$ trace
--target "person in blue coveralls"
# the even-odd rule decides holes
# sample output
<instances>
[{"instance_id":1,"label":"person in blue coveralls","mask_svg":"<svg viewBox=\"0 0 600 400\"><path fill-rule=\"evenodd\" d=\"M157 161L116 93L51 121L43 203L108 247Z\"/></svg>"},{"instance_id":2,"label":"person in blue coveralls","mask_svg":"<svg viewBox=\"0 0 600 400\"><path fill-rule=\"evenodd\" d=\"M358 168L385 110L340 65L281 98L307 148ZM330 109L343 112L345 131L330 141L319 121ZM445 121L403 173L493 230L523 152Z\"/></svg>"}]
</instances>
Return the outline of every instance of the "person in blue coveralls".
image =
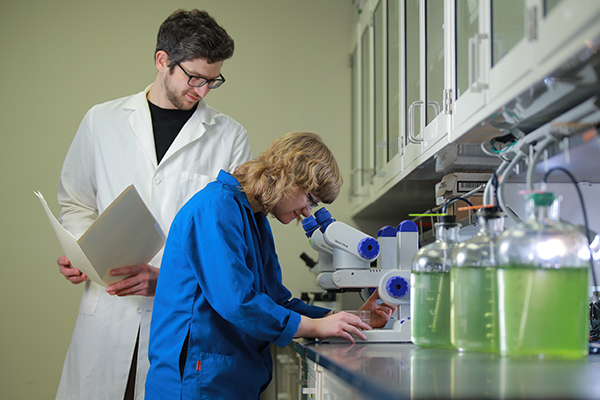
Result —
<instances>
[{"instance_id":1,"label":"person in blue coveralls","mask_svg":"<svg viewBox=\"0 0 600 400\"><path fill-rule=\"evenodd\" d=\"M191 198L176 215L168 236L155 296L151 326L149 350L150 367L146 382L146 399L258 399L271 380L272 372L271 343L283 347L296 338L308 337L313 338L340 337L354 343L353 335L366 340L363 330L372 329L356 315L308 305L291 295L290 291L282 284L282 275L268 218L269 213L283 224L309 216L312 208L320 202L329 204L337 198L342 182L340 170L332 153L317 134L296 131L274 141L260 156L237 167L232 174L221 170L217 179ZM390 318L393 308L377 304L378 295L375 291L361 309L371 310L371 327L383 327Z\"/></svg>"}]
</instances>

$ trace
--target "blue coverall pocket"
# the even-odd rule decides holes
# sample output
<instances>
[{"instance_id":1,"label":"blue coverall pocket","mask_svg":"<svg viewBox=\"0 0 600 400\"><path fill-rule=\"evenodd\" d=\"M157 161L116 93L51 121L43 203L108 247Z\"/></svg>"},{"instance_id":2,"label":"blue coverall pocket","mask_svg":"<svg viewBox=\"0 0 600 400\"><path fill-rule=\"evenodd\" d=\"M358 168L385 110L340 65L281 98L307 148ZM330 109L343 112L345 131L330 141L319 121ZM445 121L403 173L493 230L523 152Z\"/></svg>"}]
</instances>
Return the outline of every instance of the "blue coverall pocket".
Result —
<instances>
[{"instance_id":1,"label":"blue coverall pocket","mask_svg":"<svg viewBox=\"0 0 600 400\"><path fill-rule=\"evenodd\" d=\"M256 366L250 366L246 360L241 360L237 357L207 353L199 353L199 360L187 359L185 375L182 384L182 399L189 399L195 398L202 399L258 399L261 385L256 385L254 378L248 381L243 377L248 375L256 377Z\"/></svg>"}]
</instances>

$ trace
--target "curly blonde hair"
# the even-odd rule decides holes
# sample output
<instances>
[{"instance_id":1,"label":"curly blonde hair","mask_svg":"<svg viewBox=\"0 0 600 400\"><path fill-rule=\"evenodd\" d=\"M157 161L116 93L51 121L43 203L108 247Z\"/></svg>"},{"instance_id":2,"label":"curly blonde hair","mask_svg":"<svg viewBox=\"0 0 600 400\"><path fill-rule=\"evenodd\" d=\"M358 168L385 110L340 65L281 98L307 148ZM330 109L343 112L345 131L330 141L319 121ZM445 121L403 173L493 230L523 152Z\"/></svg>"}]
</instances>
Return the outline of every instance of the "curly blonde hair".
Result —
<instances>
[{"instance_id":1,"label":"curly blonde hair","mask_svg":"<svg viewBox=\"0 0 600 400\"><path fill-rule=\"evenodd\" d=\"M341 173L337 163L332 153L317 134L309 132L291 132L274 141L260 156L237 167L232 175L237 179L245 193L253 197L262 205L264 215L269 213L278 202L295 194L298 188L317 195L321 202L328 204L332 203L338 196L343 182Z\"/></svg>"}]
</instances>

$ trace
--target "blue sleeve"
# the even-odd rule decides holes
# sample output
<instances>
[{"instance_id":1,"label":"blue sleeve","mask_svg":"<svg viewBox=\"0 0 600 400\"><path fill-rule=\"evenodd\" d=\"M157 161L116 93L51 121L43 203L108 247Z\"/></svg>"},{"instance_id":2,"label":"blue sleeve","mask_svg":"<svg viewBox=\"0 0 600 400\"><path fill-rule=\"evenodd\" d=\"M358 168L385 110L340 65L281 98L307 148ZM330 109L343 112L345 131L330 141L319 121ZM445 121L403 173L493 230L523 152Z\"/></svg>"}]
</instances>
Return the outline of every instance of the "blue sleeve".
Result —
<instances>
[{"instance_id":1,"label":"blue sleeve","mask_svg":"<svg viewBox=\"0 0 600 400\"><path fill-rule=\"evenodd\" d=\"M313 318L320 318L327 314L330 310L325 308L314 306L310 306L298 298L292 298L291 292L283 285L281 269L276 252L272 232L267 219L263 217L263 222L265 233L263 236L263 250L267 255L267 259L265 269L267 271L266 276L268 280L268 287L272 288L273 294L272 296L278 304L297 313Z\"/></svg>"},{"instance_id":2,"label":"blue sleeve","mask_svg":"<svg viewBox=\"0 0 600 400\"><path fill-rule=\"evenodd\" d=\"M260 255L260 241L253 232L253 214L231 195L215 193L199 203L183 231L187 236L182 241L183 250L193 270L202 294L215 312L238 329L253 337L280 345L285 345L291 341L297 331L300 321L299 314L279 305L260 288L265 274L256 262Z\"/></svg>"}]
</instances>

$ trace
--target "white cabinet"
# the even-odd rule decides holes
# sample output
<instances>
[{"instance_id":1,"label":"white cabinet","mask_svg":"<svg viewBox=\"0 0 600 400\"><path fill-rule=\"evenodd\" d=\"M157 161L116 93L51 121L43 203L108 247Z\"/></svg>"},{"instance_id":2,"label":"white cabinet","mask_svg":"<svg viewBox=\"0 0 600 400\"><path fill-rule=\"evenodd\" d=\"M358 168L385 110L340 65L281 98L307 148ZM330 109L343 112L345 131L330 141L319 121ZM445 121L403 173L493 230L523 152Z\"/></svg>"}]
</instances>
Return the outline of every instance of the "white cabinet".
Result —
<instances>
[{"instance_id":1,"label":"white cabinet","mask_svg":"<svg viewBox=\"0 0 600 400\"><path fill-rule=\"evenodd\" d=\"M407 0L404 5L403 23L406 29L403 39L405 55L405 106L406 110L401 155L403 159L402 166L404 170L410 169L420 162L419 157L445 135L446 129L445 119L442 111L445 79L444 68L445 53L444 46L444 3L439 1L427 3L416 0Z\"/></svg>"},{"instance_id":2,"label":"white cabinet","mask_svg":"<svg viewBox=\"0 0 600 400\"><path fill-rule=\"evenodd\" d=\"M489 3L469 0L456 0L455 6L449 10L449 26L456 34L450 39L450 50L454 55L455 62L449 63L451 79L451 94L453 102L453 128L459 127L475 113L485 106L489 85L489 71L491 63L490 51L491 23Z\"/></svg>"},{"instance_id":3,"label":"white cabinet","mask_svg":"<svg viewBox=\"0 0 600 400\"><path fill-rule=\"evenodd\" d=\"M357 400L361 398L356 392L348 383L343 381L333 373L324 368L322 373L323 379L322 400Z\"/></svg>"},{"instance_id":4,"label":"white cabinet","mask_svg":"<svg viewBox=\"0 0 600 400\"><path fill-rule=\"evenodd\" d=\"M306 378L305 384L301 385L300 390L304 397L302 398L311 399L322 399L322 368L311 360L305 358L301 360L301 365L304 371Z\"/></svg>"},{"instance_id":5,"label":"white cabinet","mask_svg":"<svg viewBox=\"0 0 600 400\"><path fill-rule=\"evenodd\" d=\"M340 400L367 399L358 393L351 385L332 372L308 357L298 353L293 344L282 348L271 346L274 357L274 378L269 389L270 395L263 394L260 400Z\"/></svg>"},{"instance_id":6,"label":"white cabinet","mask_svg":"<svg viewBox=\"0 0 600 400\"><path fill-rule=\"evenodd\" d=\"M445 138L448 131L448 115L444 110L444 101L449 84L445 66L448 52L445 34L446 28L445 12L447 5L444 1L430 1L409 0L397 3L400 11L402 52L403 70L403 90L405 94L404 109L402 114L405 122L399 135L401 147L400 155L402 159L401 165L403 170L411 169L420 163L419 158L430 150L436 143ZM396 1L388 0L388 4Z\"/></svg>"},{"instance_id":7,"label":"white cabinet","mask_svg":"<svg viewBox=\"0 0 600 400\"><path fill-rule=\"evenodd\" d=\"M352 71L352 92L353 96L352 103L352 124L353 128L352 147L352 195L356 198L363 198L369 194L373 176L375 172L374 137L374 112L373 65L372 24L369 14L360 14L357 22L355 35L356 39L355 49L351 57Z\"/></svg>"},{"instance_id":8,"label":"white cabinet","mask_svg":"<svg viewBox=\"0 0 600 400\"><path fill-rule=\"evenodd\" d=\"M513 97L519 94L520 89L519 82L532 77L533 70L535 63L535 48L534 31L537 20L536 8L532 6L530 0L491 0L490 14L491 18L491 30L489 46L491 46L491 68L489 72L489 98L492 99L503 96Z\"/></svg>"},{"instance_id":9,"label":"white cabinet","mask_svg":"<svg viewBox=\"0 0 600 400\"><path fill-rule=\"evenodd\" d=\"M488 0L479 1L456 0L452 19L455 35L451 50L455 60L449 66L452 70L454 99L453 110L453 125L449 135L450 141L455 141L483 119L540 81L551 77L556 70L569 63L569 59L583 50L595 38L600 37L600 2L596 0Z\"/></svg>"},{"instance_id":10,"label":"white cabinet","mask_svg":"<svg viewBox=\"0 0 600 400\"><path fill-rule=\"evenodd\" d=\"M539 0L536 6L539 11L536 40L537 77L541 79L546 77L585 47L591 46L592 40L600 35L600 0L563 0L545 1Z\"/></svg>"},{"instance_id":11,"label":"white cabinet","mask_svg":"<svg viewBox=\"0 0 600 400\"><path fill-rule=\"evenodd\" d=\"M547 84L549 92L567 91L575 86L553 80L554 72L585 56L586 45L595 51L600 37L600 0L364 0L358 13L353 67L353 216L371 218L378 201L384 198L395 204L402 203L402 193L389 194L396 188L401 192L413 184L398 184L421 178L424 170L428 180L437 179L430 173L433 157L448 145L457 142L476 144L500 133L493 116L500 111L505 119L511 114L503 108L536 85ZM432 187L430 199L424 199L423 209L409 211L421 212L426 210L428 200L434 201L434 191ZM434 171L440 178L445 171Z\"/></svg>"},{"instance_id":12,"label":"white cabinet","mask_svg":"<svg viewBox=\"0 0 600 400\"><path fill-rule=\"evenodd\" d=\"M271 384L275 388L269 392L274 392L275 400L297 400L301 399L301 389L306 380L303 377L303 371L301 367L300 358L297 353L288 347L280 348L272 345L272 350L274 357L274 378ZM267 397L262 395L261 399Z\"/></svg>"}]
</instances>

